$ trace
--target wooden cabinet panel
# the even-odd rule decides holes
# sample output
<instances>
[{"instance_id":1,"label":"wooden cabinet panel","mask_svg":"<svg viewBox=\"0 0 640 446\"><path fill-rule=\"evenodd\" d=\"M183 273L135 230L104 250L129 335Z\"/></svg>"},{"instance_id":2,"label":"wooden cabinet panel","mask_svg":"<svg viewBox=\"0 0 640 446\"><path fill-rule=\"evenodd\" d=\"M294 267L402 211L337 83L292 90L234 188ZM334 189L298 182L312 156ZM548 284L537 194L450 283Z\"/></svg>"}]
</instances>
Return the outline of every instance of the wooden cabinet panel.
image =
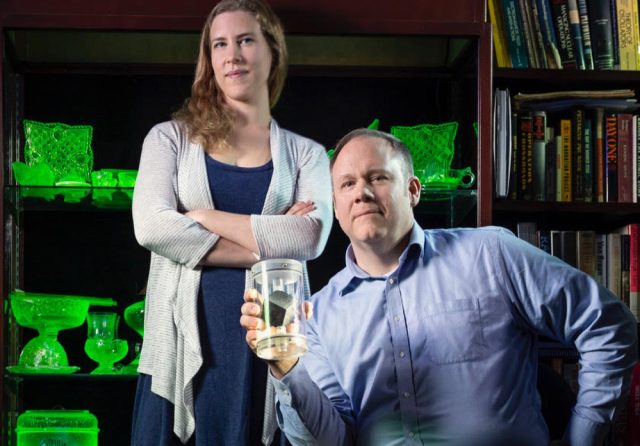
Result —
<instances>
[{"instance_id":1,"label":"wooden cabinet panel","mask_svg":"<svg viewBox=\"0 0 640 446\"><path fill-rule=\"evenodd\" d=\"M159 0L152 2L145 0L108 0L97 2L78 0L5 0L0 8L4 23L9 26L65 26L74 23L81 27L85 26L129 28L199 29L213 2L202 0L193 0L186 2L176 2L172 0ZM291 0L270 0L271 4L284 21L289 32L323 30L348 31L352 28L369 28L366 24L383 20L397 23L397 31L402 32L402 23L413 22L452 23L481 23L485 21L484 0L406 0L395 2L376 0L326 0L322 2Z\"/></svg>"}]
</instances>

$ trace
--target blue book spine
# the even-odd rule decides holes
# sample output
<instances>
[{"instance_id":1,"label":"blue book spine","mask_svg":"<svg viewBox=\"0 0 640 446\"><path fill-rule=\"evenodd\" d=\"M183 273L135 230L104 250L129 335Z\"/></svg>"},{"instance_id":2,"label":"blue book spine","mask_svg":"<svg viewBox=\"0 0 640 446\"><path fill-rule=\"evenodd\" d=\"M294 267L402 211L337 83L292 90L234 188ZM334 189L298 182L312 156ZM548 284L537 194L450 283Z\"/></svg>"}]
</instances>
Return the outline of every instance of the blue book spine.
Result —
<instances>
[{"instance_id":1,"label":"blue book spine","mask_svg":"<svg viewBox=\"0 0 640 446\"><path fill-rule=\"evenodd\" d=\"M562 62L560 57L553 19L549 3L549 0L535 0L538 12L540 23L540 27L543 38L545 51L550 68L562 68Z\"/></svg>"},{"instance_id":2,"label":"blue book spine","mask_svg":"<svg viewBox=\"0 0 640 446\"><path fill-rule=\"evenodd\" d=\"M503 17L505 21L506 35L513 68L529 68L528 57L523 33L522 24L523 23L519 8L516 0L502 0L503 12Z\"/></svg>"},{"instance_id":3,"label":"blue book spine","mask_svg":"<svg viewBox=\"0 0 640 446\"><path fill-rule=\"evenodd\" d=\"M570 33L573 43L577 68L582 70L586 69L582 32L579 13L577 4L577 0L567 0L568 13Z\"/></svg>"},{"instance_id":4,"label":"blue book spine","mask_svg":"<svg viewBox=\"0 0 640 446\"><path fill-rule=\"evenodd\" d=\"M612 70L614 65L612 27L612 20L609 0L588 0L588 6L592 46L594 54L594 60L595 68L601 70Z\"/></svg>"},{"instance_id":5,"label":"blue book spine","mask_svg":"<svg viewBox=\"0 0 640 446\"><path fill-rule=\"evenodd\" d=\"M582 34L582 41L584 50L585 68L588 70L594 70L594 62L589 23L589 16L587 4L587 0L577 0L580 23Z\"/></svg>"}]
</instances>

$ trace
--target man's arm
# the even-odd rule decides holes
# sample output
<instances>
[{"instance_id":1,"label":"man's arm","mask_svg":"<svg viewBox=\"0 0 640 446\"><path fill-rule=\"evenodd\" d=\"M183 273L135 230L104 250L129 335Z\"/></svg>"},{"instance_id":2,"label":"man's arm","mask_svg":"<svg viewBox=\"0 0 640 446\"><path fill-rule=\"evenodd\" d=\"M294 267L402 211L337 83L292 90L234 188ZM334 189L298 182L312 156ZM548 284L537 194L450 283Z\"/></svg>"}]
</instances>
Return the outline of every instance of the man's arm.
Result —
<instances>
[{"instance_id":1,"label":"man's arm","mask_svg":"<svg viewBox=\"0 0 640 446\"><path fill-rule=\"evenodd\" d=\"M622 404L629 388L631 371L637 359L637 322L625 304L590 276L512 236L500 237L498 248L502 254L497 262L505 262L499 268L506 272L505 285L505 294L509 296L522 318L532 331L575 347L580 355L579 391L574 409L564 439L574 446L601 446L611 421Z\"/></svg>"},{"instance_id":2,"label":"man's arm","mask_svg":"<svg viewBox=\"0 0 640 446\"><path fill-rule=\"evenodd\" d=\"M276 391L277 397L278 422L282 430L293 445L307 445L311 444L330 445L350 445L355 443L355 425L349 401L345 394L335 390L340 388L326 358L320 357L322 349L313 330L308 330L307 335L309 351L298 360L269 361L270 377ZM241 325L247 330L246 341L252 351L256 352L257 332L265 324L260 317L262 309L256 290L247 290L241 312ZM318 384L310 377L307 367L312 367L317 376L321 376L324 384ZM307 315L311 312L310 307L306 307ZM331 394L331 398L327 397L327 392Z\"/></svg>"}]
</instances>

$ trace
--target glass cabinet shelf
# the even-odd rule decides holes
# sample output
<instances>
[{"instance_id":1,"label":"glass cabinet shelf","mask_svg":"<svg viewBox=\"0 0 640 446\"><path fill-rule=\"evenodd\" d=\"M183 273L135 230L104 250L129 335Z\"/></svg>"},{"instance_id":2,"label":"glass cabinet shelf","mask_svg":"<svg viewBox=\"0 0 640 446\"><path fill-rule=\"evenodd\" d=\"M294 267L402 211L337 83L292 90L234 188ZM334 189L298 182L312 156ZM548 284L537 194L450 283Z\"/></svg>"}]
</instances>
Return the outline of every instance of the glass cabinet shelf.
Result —
<instances>
[{"instance_id":1,"label":"glass cabinet shelf","mask_svg":"<svg viewBox=\"0 0 640 446\"><path fill-rule=\"evenodd\" d=\"M475 189L469 190L443 190L427 189L422 191L420 201L414 209L414 212L419 222L425 227L445 227L468 226L475 226L475 213L477 206L477 192Z\"/></svg>"},{"instance_id":2,"label":"glass cabinet shelf","mask_svg":"<svg viewBox=\"0 0 640 446\"><path fill-rule=\"evenodd\" d=\"M62 210L77 211L100 210L130 210L133 193L133 188L126 188L116 187L112 188L102 187L60 187L38 186L5 186L5 204L9 206L14 210Z\"/></svg>"}]
</instances>

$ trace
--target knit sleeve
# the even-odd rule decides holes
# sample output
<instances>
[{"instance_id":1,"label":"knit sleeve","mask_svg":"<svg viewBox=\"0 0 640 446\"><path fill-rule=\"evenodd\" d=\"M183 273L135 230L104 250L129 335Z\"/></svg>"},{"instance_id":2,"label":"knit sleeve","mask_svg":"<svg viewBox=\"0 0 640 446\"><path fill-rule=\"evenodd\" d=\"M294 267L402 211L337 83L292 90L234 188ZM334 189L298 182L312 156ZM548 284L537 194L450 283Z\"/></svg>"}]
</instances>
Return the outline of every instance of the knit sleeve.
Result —
<instances>
[{"instance_id":1,"label":"knit sleeve","mask_svg":"<svg viewBox=\"0 0 640 446\"><path fill-rule=\"evenodd\" d=\"M331 188L328 157L322 146L307 139L306 146L299 157L294 202L310 200L315 203L316 209L304 216L268 215L251 215L252 228L259 248L259 253L262 258L291 258L304 261L318 257L323 251L330 232L332 221Z\"/></svg>"},{"instance_id":2,"label":"knit sleeve","mask_svg":"<svg viewBox=\"0 0 640 446\"><path fill-rule=\"evenodd\" d=\"M206 230L193 220L183 215L178 209L178 204L176 180L177 176L177 137L170 137L159 125L152 129L144 140L138 174L135 187L132 208L135 235L139 244L153 252L190 268L195 267L204 256L215 244L219 237Z\"/></svg>"}]
</instances>

